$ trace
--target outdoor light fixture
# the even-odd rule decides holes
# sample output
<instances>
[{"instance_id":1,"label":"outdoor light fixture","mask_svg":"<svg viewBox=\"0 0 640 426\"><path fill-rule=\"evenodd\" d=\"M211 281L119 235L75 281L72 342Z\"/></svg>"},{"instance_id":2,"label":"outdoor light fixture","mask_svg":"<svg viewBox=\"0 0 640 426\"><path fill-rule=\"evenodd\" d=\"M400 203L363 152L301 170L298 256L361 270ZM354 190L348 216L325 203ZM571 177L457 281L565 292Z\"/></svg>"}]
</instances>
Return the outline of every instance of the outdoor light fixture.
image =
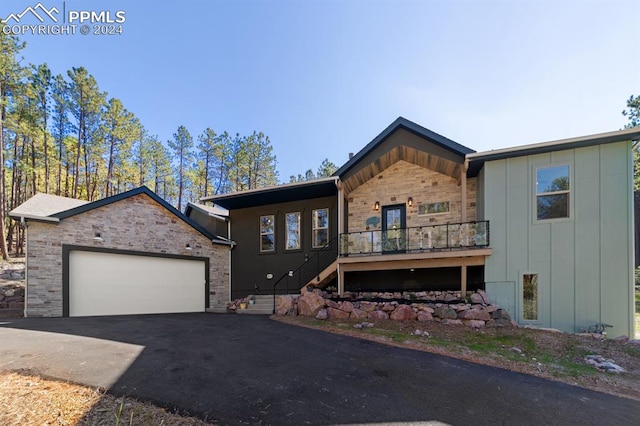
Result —
<instances>
[{"instance_id":1,"label":"outdoor light fixture","mask_svg":"<svg viewBox=\"0 0 640 426\"><path fill-rule=\"evenodd\" d=\"M410 208L413 204L413 198L411 197L409 197L407 203Z\"/></svg>"},{"instance_id":2,"label":"outdoor light fixture","mask_svg":"<svg viewBox=\"0 0 640 426\"><path fill-rule=\"evenodd\" d=\"M185 249L188 250L192 250L192 248L189 243L187 243Z\"/></svg>"},{"instance_id":3,"label":"outdoor light fixture","mask_svg":"<svg viewBox=\"0 0 640 426\"><path fill-rule=\"evenodd\" d=\"M379 211L380 207L380 205L379 201L376 201L374 205L374 209L375 211Z\"/></svg>"},{"instance_id":4,"label":"outdoor light fixture","mask_svg":"<svg viewBox=\"0 0 640 426\"><path fill-rule=\"evenodd\" d=\"M101 238L101 233L95 233L95 235L93 239L94 241L98 242L102 242L104 241L102 237Z\"/></svg>"}]
</instances>

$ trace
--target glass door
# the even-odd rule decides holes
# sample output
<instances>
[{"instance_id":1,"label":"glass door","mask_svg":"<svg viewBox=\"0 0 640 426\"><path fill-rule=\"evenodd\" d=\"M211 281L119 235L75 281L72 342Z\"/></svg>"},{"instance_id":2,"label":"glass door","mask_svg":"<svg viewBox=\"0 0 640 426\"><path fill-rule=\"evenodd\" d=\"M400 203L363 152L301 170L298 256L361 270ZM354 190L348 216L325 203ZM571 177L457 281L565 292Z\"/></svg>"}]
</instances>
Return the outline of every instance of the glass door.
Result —
<instances>
[{"instance_id":1,"label":"glass door","mask_svg":"<svg viewBox=\"0 0 640 426\"><path fill-rule=\"evenodd\" d=\"M382 211L382 249L383 253L391 253L406 252L406 206L402 203L401 205L383 206Z\"/></svg>"}]
</instances>

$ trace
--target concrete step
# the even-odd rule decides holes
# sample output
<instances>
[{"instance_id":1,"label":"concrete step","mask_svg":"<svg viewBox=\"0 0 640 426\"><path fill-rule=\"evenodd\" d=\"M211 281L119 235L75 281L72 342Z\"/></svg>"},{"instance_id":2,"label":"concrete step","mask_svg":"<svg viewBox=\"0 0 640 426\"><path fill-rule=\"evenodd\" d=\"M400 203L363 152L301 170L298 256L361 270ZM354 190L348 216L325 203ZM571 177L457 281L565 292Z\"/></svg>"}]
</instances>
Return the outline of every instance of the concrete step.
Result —
<instances>
[{"instance_id":1,"label":"concrete step","mask_svg":"<svg viewBox=\"0 0 640 426\"><path fill-rule=\"evenodd\" d=\"M271 315L273 312L273 307L271 306L267 308L260 308L250 307L248 305L246 309L237 309L236 312L238 314L242 314L267 315Z\"/></svg>"}]
</instances>

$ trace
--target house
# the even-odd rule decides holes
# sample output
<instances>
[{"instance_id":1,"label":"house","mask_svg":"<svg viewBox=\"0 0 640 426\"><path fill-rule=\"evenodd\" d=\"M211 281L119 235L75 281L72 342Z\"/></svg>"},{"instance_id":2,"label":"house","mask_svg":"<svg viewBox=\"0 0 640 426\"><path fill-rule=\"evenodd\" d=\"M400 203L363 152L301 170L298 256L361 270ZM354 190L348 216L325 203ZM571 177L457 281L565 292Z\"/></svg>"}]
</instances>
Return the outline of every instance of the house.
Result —
<instances>
[{"instance_id":1,"label":"house","mask_svg":"<svg viewBox=\"0 0 640 426\"><path fill-rule=\"evenodd\" d=\"M633 335L634 232L632 143L640 137L639 128L479 153L403 118L398 118L330 177L203 198L200 203L190 203L182 214L144 186L93 203L39 194L9 213L27 227L27 287L26 316L75 316L224 310L228 301L254 294L289 294L311 286L334 287L338 293L383 291L410 292L453 290L463 293L483 288L494 303L509 311L519 323L576 332L595 324L611 324L610 335Z\"/></svg>"},{"instance_id":2,"label":"house","mask_svg":"<svg viewBox=\"0 0 640 426\"><path fill-rule=\"evenodd\" d=\"M171 206L145 186L91 203L84 201L43 194L38 194L9 213L11 217L26 225L26 297L25 316L73 316L183 312L194 312L224 307L229 299L229 261L231 244L227 239L216 236Z\"/></svg>"},{"instance_id":3,"label":"house","mask_svg":"<svg viewBox=\"0 0 640 426\"><path fill-rule=\"evenodd\" d=\"M406 119L398 118L329 178L202 198L228 210L229 238L236 244L231 253L231 295L233 299L257 293L289 293L310 285L336 287L338 292L371 291L475 290L483 287L494 302L508 310L519 323L574 332L597 323L612 324L611 335L633 335L633 277L632 142L640 137L640 130L634 129L478 153Z\"/></svg>"}]
</instances>

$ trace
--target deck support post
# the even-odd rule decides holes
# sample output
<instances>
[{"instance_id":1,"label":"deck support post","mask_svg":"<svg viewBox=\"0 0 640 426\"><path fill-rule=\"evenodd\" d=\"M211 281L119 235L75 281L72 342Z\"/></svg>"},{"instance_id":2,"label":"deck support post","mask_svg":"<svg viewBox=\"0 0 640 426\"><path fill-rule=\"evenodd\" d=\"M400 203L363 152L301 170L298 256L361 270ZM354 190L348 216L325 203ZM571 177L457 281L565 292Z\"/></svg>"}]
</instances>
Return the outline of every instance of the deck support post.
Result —
<instances>
[{"instance_id":1,"label":"deck support post","mask_svg":"<svg viewBox=\"0 0 640 426\"><path fill-rule=\"evenodd\" d=\"M467 286L467 265L462 265L461 268L461 293L462 298L466 298Z\"/></svg>"}]
</instances>

